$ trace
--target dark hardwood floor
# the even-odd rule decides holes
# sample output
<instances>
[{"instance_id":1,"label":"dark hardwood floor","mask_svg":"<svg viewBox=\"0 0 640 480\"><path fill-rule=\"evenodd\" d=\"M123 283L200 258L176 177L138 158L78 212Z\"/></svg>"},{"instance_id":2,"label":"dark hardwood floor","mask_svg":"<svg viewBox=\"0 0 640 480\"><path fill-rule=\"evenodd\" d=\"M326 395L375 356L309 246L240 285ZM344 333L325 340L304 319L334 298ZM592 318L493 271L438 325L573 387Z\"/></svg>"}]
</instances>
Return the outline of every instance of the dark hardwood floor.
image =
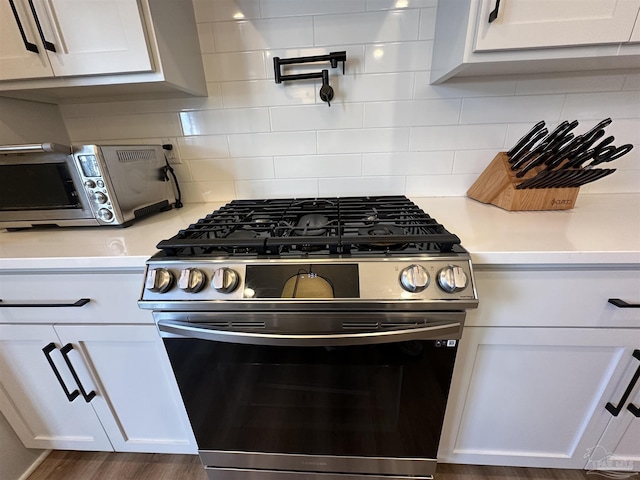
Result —
<instances>
[{"instance_id":1,"label":"dark hardwood floor","mask_svg":"<svg viewBox=\"0 0 640 480\"><path fill-rule=\"evenodd\" d=\"M27 480L207 480L198 456L185 455L141 454L121 453L53 451ZM595 480L602 477L595 475L590 475L584 470L575 470L499 467L440 464L437 469L436 480L515 480L519 479L536 480Z\"/></svg>"}]
</instances>

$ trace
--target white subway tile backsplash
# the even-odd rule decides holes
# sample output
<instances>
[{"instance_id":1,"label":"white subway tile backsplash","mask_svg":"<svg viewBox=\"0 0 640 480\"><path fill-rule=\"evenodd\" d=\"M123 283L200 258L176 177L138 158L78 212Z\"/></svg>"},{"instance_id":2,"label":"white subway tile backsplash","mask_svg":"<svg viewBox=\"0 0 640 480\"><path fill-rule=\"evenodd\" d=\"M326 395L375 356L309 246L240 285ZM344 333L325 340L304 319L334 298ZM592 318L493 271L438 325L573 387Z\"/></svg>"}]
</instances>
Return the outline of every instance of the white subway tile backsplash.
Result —
<instances>
[{"instance_id":1,"label":"white subway tile backsplash","mask_svg":"<svg viewBox=\"0 0 640 480\"><path fill-rule=\"evenodd\" d=\"M225 158L229 156L229 149L226 135L216 135L214 136L205 136L183 137L178 138L178 142L181 158L188 160L191 159L202 159Z\"/></svg>"},{"instance_id":2,"label":"white subway tile backsplash","mask_svg":"<svg viewBox=\"0 0 640 480\"><path fill-rule=\"evenodd\" d=\"M311 2L307 1L291 0L260 0L261 15L263 18L296 16L326 14L337 14L357 12L362 12L366 10L366 4L365 0L324 0Z\"/></svg>"},{"instance_id":3,"label":"white subway tile backsplash","mask_svg":"<svg viewBox=\"0 0 640 480\"><path fill-rule=\"evenodd\" d=\"M362 75L338 75L330 77L330 83L334 89L336 100L347 102L360 102L394 100L402 100L411 99L414 80L414 72L404 72L402 73L372 74Z\"/></svg>"},{"instance_id":4,"label":"white subway tile backsplash","mask_svg":"<svg viewBox=\"0 0 640 480\"><path fill-rule=\"evenodd\" d=\"M534 96L494 97L464 98L460 119L460 124L488 123L534 121L544 120L551 121L558 120L562 109L564 99L564 95L538 95Z\"/></svg>"},{"instance_id":5,"label":"white subway tile backsplash","mask_svg":"<svg viewBox=\"0 0 640 480\"><path fill-rule=\"evenodd\" d=\"M404 152L382 153L369 153L363 155L362 164L362 175L367 176L386 176L409 175L439 175L450 174L452 169L454 155L454 151L441 151L439 152Z\"/></svg>"},{"instance_id":6,"label":"white subway tile backsplash","mask_svg":"<svg viewBox=\"0 0 640 480\"><path fill-rule=\"evenodd\" d=\"M366 0L367 11L400 9L415 8L420 8L437 7L437 0Z\"/></svg>"},{"instance_id":7,"label":"white subway tile backsplash","mask_svg":"<svg viewBox=\"0 0 640 480\"><path fill-rule=\"evenodd\" d=\"M235 182L227 181L213 181L211 182L193 182L187 185L190 197L199 198L199 200L184 199L190 203L221 201L230 200L236 198L236 186Z\"/></svg>"},{"instance_id":8,"label":"white subway tile backsplash","mask_svg":"<svg viewBox=\"0 0 640 480\"><path fill-rule=\"evenodd\" d=\"M245 19L260 18L260 2L253 0L193 0L194 9L197 21L202 22L227 21Z\"/></svg>"},{"instance_id":9,"label":"white subway tile backsplash","mask_svg":"<svg viewBox=\"0 0 640 480\"><path fill-rule=\"evenodd\" d=\"M314 17L314 35L315 45L328 45L351 44L382 42L409 41L418 39L419 16L415 10L394 10L390 11L334 15L326 15Z\"/></svg>"},{"instance_id":10,"label":"white subway tile backsplash","mask_svg":"<svg viewBox=\"0 0 640 480\"><path fill-rule=\"evenodd\" d=\"M246 181L236 181L236 193L239 198L255 199L256 198L283 198L318 197L318 179L276 179L274 180Z\"/></svg>"},{"instance_id":11,"label":"white subway tile backsplash","mask_svg":"<svg viewBox=\"0 0 640 480\"><path fill-rule=\"evenodd\" d=\"M456 151L455 154L453 166L453 174L481 174L489 164L501 150L499 149L484 149L482 150L464 150Z\"/></svg>"},{"instance_id":12,"label":"white subway tile backsplash","mask_svg":"<svg viewBox=\"0 0 640 480\"><path fill-rule=\"evenodd\" d=\"M636 91L626 91L622 92L572 94L567 95L562 113L563 117L581 120L586 119L603 119L609 117L614 119L619 118L636 118L640 117L640 94Z\"/></svg>"},{"instance_id":13,"label":"white subway tile backsplash","mask_svg":"<svg viewBox=\"0 0 640 480\"><path fill-rule=\"evenodd\" d=\"M436 16L436 7L432 8L423 8L420 12L419 37L420 40L432 40L435 34Z\"/></svg>"},{"instance_id":14,"label":"white subway tile backsplash","mask_svg":"<svg viewBox=\"0 0 640 480\"><path fill-rule=\"evenodd\" d=\"M537 77L518 80L516 91L518 95L566 93L589 92L616 91L621 90L625 79L625 75L619 74L594 74L587 76L571 73L561 73L552 76L548 75Z\"/></svg>"},{"instance_id":15,"label":"white subway tile backsplash","mask_svg":"<svg viewBox=\"0 0 640 480\"><path fill-rule=\"evenodd\" d=\"M266 75L264 55L262 51L253 51L249 52L224 53L208 54L203 54L203 61L206 79L210 82L244 80L264 79Z\"/></svg>"},{"instance_id":16,"label":"white subway tile backsplash","mask_svg":"<svg viewBox=\"0 0 640 480\"><path fill-rule=\"evenodd\" d=\"M181 135L181 131L178 113L152 113L150 114L122 115L110 116L101 116L95 117L95 122L99 137L103 139L125 139L145 137L177 137Z\"/></svg>"},{"instance_id":17,"label":"white subway tile backsplash","mask_svg":"<svg viewBox=\"0 0 640 480\"><path fill-rule=\"evenodd\" d=\"M453 175L431 176L413 176L407 177L406 188L406 194L409 196L416 196L420 197L431 196L464 196L469 188L477 179L478 175L473 174L471 175Z\"/></svg>"},{"instance_id":18,"label":"white subway tile backsplash","mask_svg":"<svg viewBox=\"0 0 640 480\"><path fill-rule=\"evenodd\" d=\"M501 77L496 78L466 79L452 79L443 84L437 85L430 85L430 72L416 72L414 98L418 99L435 98L467 98L493 96L510 96L515 93L517 82L514 80L505 80Z\"/></svg>"},{"instance_id":19,"label":"white subway tile backsplash","mask_svg":"<svg viewBox=\"0 0 640 480\"><path fill-rule=\"evenodd\" d=\"M380 152L403 151L407 150L409 137L409 128L381 128L379 129L362 129L318 131L318 153L328 154L337 153L367 153Z\"/></svg>"},{"instance_id":20,"label":"white subway tile backsplash","mask_svg":"<svg viewBox=\"0 0 640 480\"><path fill-rule=\"evenodd\" d=\"M316 102L316 94L317 88L313 83L305 82L293 82L276 85L272 79L270 80L260 80L237 82L225 82L220 84L223 104L226 108L253 107L287 105L312 104Z\"/></svg>"},{"instance_id":21,"label":"white subway tile backsplash","mask_svg":"<svg viewBox=\"0 0 640 480\"><path fill-rule=\"evenodd\" d=\"M320 104L308 106L296 106L274 107L270 108L272 128L273 131L290 131L336 129L340 129L361 128L363 124L363 105L359 103L336 103L334 100L329 108L326 103L322 102Z\"/></svg>"},{"instance_id":22,"label":"white subway tile backsplash","mask_svg":"<svg viewBox=\"0 0 640 480\"><path fill-rule=\"evenodd\" d=\"M273 48L289 48L313 46L313 36L312 17L298 17L296 18L282 18L255 20L246 20L234 22L220 22L215 24L214 31L214 38L217 52L236 52L258 50Z\"/></svg>"},{"instance_id":23,"label":"white subway tile backsplash","mask_svg":"<svg viewBox=\"0 0 640 480\"><path fill-rule=\"evenodd\" d=\"M239 134L228 136L231 157L239 157L273 156L280 155L295 155L316 154L316 132L275 132L273 133Z\"/></svg>"},{"instance_id":24,"label":"white subway tile backsplash","mask_svg":"<svg viewBox=\"0 0 640 480\"><path fill-rule=\"evenodd\" d=\"M356 177L322 178L319 179L319 196L354 196L377 195L393 195L404 191L405 187L405 177Z\"/></svg>"},{"instance_id":25,"label":"white subway tile backsplash","mask_svg":"<svg viewBox=\"0 0 640 480\"><path fill-rule=\"evenodd\" d=\"M250 158L232 158L201 160L194 160L190 162L191 166L191 173L194 180L199 181L246 180L274 178L274 163L272 157L252 157Z\"/></svg>"},{"instance_id":26,"label":"white subway tile backsplash","mask_svg":"<svg viewBox=\"0 0 640 480\"><path fill-rule=\"evenodd\" d=\"M276 178L309 178L355 176L360 176L362 173L362 155L358 154L347 154L343 155L326 155L304 156L294 156L274 157L275 171Z\"/></svg>"},{"instance_id":27,"label":"white subway tile backsplash","mask_svg":"<svg viewBox=\"0 0 640 480\"><path fill-rule=\"evenodd\" d=\"M422 126L431 125L437 125L458 124L462 100L458 99L436 99L434 100L420 100L389 102L369 102L364 105L364 127Z\"/></svg>"},{"instance_id":28,"label":"white subway tile backsplash","mask_svg":"<svg viewBox=\"0 0 640 480\"><path fill-rule=\"evenodd\" d=\"M580 190L587 193L640 191L640 75L635 71L602 71L451 79L440 85L429 84L437 0L194 0L200 46L207 79L208 96L160 100L67 104L58 106L73 143L158 143L165 138L174 139L182 162L175 167L186 202L219 201L235 198L308 197L323 195L404 194L415 196L463 195L498 152L507 150L540 119L552 130L561 120L580 120L576 134L584 132L606 116L615 119L605 132L616 137L615 145L631 143L637 148L611 166L620 171ZM283 73L318 72L326 67L335 95L330 108L319 99L320 80L293 81L275 85L273 59L321 55L341 50L347 51L346 74L324 62L283 67Z\"/></svg>"},{"instance_id":29,"label":"white subway tile backsplash","mask_svg":"<svg viewBox=\"0 0 640 480\"><path fill-rule=\"evenodd\" d=\"M365 73L374 73L410 71L430 70L431 62L432 41L416 41L414 42L388 43L378 43L366 46L365 53Z\"/></svg>"},{"instance_id":30,"label":"white subway tile backsplash","mask_svg":"<svg viewBox=\"0 0 640 480\"><path fill-rule=\"evenodd\" d=\"M465 125L443 126L415 127L411 127L410 151L466 150L501 148L503 144L505 137L507 125L503 124L496 125Z\"/></svg>"},{"instance_id":31,"label":"white subway tile backsplash","mask_svg":"<svg viewBox=\"0 0 640 480\"><path fill-rule=\"evenodd\" d=\"M270 128L269 112L267 108L239 108L235 109L201 110L197 111L181 112L180 117L182 126L183 134L188 136L195 135L204 135L234 133L269 132Z\"/></svg>"}]
</instances>

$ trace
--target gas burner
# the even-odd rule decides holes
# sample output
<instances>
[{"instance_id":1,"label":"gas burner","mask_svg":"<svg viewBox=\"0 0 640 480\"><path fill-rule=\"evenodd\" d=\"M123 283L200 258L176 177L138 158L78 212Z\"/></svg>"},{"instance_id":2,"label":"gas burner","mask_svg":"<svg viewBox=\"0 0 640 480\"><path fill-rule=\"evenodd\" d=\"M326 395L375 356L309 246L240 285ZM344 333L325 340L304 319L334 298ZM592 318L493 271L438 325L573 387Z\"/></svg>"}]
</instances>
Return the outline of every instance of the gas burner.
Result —
<instances>
[{"instance_id":1,"label":"gas burner","mask_svg":"<svg viewBox=\"0 0 640 480\"><path fill-rule=\"evenodd\" d=\"M392 224L377 223L370 226L358 229L359 234L363 236L400 236L405 235L405 230L402 228Z\"/></svg>"},{"instance_id":2,"label":"gas burner","mask_svg":"<svg viewBox=\"0 0 640 480\"><path fill-rule=\"evenodd\" d=\"M329 220L325 215L319 214L305 214L299 218L296 226L292 228L293 233L300 236L320 236L325 234L329 225Z\"/></svg>"},{"instance_id":3,"label":"gas burner","mask_svg":"<svg viewBox=\"0 0 640 480\"><path fill-rule=\"evenodd\" d=\"M256 238L259 236L257 232L253 230L247 229L243 229L241 230L237 230L230 233L226 238L243 239Z\"/></svg>"},{"instance_id":4,"label":"gas burner","mask_svg":"<svg viewBox=\"0 0 640 480\"><path fill-rule=\"evenodd\" d=\"M313 209L315 210L325 208L336 208L336 202L332 200L326 199L303 199L298 201L294 201L291 205L292 208L298 208L303 210L308 209Z\"/></svg>"},{"instance_id":5,"label":"gas burner","mask_svg":"<svg viewBox=\"0 0 640 480\"><path fill-rule=\"evenodd\" d=\"M375 250L381 249L398 250L406 248L407 244L406 242L398 242L395 238L386 240L385 237L401 237L407 235L404 229L398 226L391 224L378 223L358 229L358 234L364 237L373 237L372 239L360 245L361 250L369 248Z\"/></svg>"}]
</instances>

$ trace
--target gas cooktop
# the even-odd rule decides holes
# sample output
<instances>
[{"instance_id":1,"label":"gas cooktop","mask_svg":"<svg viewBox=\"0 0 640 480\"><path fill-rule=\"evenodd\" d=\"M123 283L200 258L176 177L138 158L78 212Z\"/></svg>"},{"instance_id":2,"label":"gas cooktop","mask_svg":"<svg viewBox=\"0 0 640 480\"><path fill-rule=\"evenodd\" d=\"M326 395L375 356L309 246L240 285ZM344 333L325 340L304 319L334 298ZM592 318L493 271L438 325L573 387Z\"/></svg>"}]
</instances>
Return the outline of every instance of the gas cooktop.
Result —
<instances>
[{"instance_id":1,"label":"gas cooktop","mask_svg":"<svg viewBox=\"0 0 640 480\"><path fill-rule=\"evenodd\" d=\"M171 238L160 242L157 246L161 251L157 256L174 257L247 257L350 256L365 256L422 255L430 253L467 253L460 245L460 240L404 196L367 196L360 197L241 200L234 200L181 231Z\"/></svg>"}]
</instances>

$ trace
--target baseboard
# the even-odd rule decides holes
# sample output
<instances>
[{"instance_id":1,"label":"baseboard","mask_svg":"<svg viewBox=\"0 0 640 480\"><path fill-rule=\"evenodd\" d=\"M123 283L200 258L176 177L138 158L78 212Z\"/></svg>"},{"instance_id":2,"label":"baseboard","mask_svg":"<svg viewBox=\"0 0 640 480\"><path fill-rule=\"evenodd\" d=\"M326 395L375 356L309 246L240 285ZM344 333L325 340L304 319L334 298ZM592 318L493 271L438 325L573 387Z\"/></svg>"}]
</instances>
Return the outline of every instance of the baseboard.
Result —
<instances>
[{"instance_id":1,"label":"baseboard","mask_svg":"<svg viewBox=\"0 0 640 480\"><path fill-rule=\"evenodd\" d=\"M28 478L46 458L50 454L52 450L44 450L25 472L17 480L27 480Z\"/></svg>"}]
</instances>

